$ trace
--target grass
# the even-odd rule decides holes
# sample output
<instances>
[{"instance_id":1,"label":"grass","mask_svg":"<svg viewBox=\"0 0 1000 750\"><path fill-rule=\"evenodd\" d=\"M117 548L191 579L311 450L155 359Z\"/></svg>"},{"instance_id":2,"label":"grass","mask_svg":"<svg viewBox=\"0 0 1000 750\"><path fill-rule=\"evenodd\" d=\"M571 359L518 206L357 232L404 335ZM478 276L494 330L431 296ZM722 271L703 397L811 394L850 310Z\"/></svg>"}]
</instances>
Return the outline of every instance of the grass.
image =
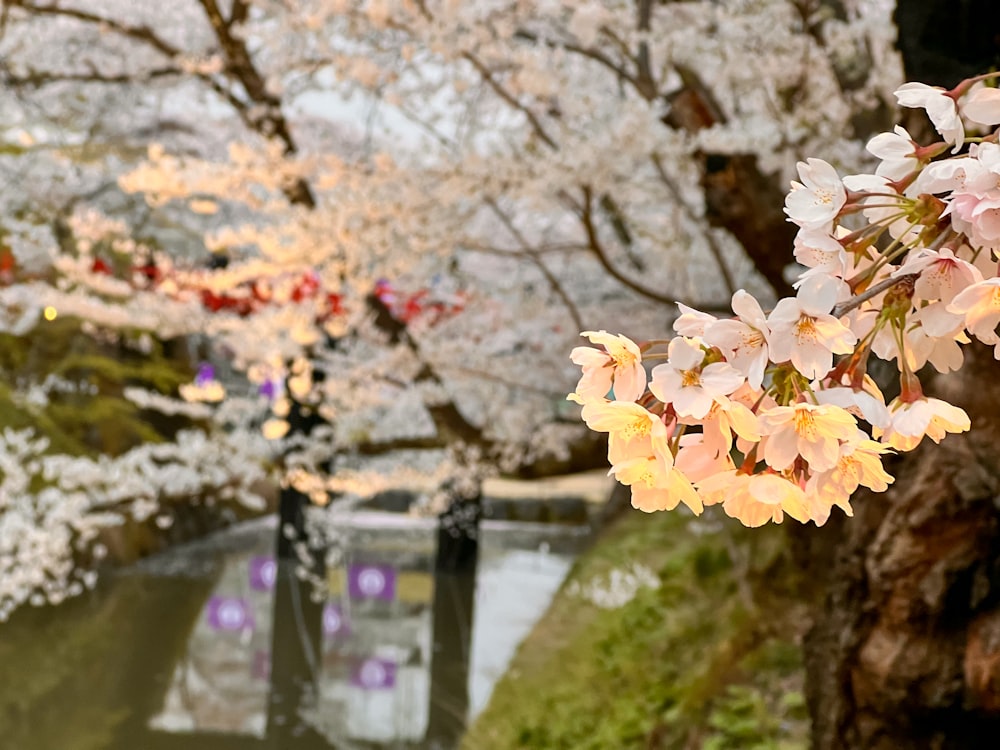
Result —
<instances>
[{"instance_id":1,"label":"grass","mask_svg":"<svg viewBox=\"0 0 1000 750\"><path fill-rule=\"evenodd\" d=\"M802 668L799 644L805 625L804 609L793 597L797 573L790 562L780 527L749 531L719 514L707 513L708 520L694 519L679 512L647 515L631 511L613 525L577 563L545 617L523 643L487 707L467 733L462 750L657 748L705 748L709 750L788 750L807 747L808 723L802 691ZM601 608L579 592L596 582L607 581L614 571L632 570L637 564L655 573L659 586L640 588L630 602L615 608Z\"/></svg>"}]
</instances>

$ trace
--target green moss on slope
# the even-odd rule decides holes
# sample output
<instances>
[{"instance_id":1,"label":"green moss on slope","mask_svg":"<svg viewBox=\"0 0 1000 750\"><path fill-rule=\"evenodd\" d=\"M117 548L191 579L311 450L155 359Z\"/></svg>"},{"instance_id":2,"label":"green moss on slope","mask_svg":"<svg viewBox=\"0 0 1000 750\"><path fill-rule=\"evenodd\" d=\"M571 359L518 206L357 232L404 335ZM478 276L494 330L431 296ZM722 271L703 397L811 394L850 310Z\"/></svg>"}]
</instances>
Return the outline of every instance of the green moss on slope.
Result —
<instances>
[{"instance_id":1,"label":"green moss on slope","mask_svg":"<svg viewBox=\"0 0 1000 750\"><path fill-rule=\"evenodd\" d=\"M684 748L782 750L806 747L808 724L802 694L802 671L798 643L805 623L802 609L791 596L796 572L787 557L781 528L747 530L709 511L709 520L697 520L678 513L647 515L629 512L579 561L548 612L518 652L506 677L498 684L489 705L467 733L463 750L657 748ZM633 571L637 565L656 573L658 588L642 587L625 606L601 609L583 594L596 583L599 589L614 571Z\"/></svg>"}]
</instances>

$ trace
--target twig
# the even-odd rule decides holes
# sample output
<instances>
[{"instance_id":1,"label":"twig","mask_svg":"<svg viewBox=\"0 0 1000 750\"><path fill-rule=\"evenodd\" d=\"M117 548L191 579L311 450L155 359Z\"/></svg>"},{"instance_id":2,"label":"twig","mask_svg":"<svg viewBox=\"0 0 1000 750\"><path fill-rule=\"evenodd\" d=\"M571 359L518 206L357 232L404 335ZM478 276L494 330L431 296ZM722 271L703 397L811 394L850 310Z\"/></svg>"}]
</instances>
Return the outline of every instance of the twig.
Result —
<instances>
[{"instance_id":1,"label":"twig","mask_svg":"<svg viewBox=\"0 0 1000 750\"><path fill-rule=\"evenodd\" d=\"M857 308L862 304L883 292L901 283L915 281L919 274L907 274L896 277L890 277L872 286L864 292L857 295L846 301L835 306L830 314L838 318Z\"/></svg>"},{"instance_id":2,"label":"twig","mask_svg":"<svg viewBox=\"0 0 1000 750\"><path fill-rule=\"evenodd\" d=\"M578 309L555 275L551 272L538 256L535 250L509 217L492 197L485 197L484 201L522 248L524 254L528 257L544 276L555 293L564 304L578 330L584 330L583 321Z\"/></svg>"},{"instance_id":3,"label":"twig","mask_svg":"<svg viewBox=\"0 0 1000 750\"><path fill-rule=\"evenodd\" d=\"M676 203L682 210L687 218L695 224L700 224L699 218L696 217L683 197L681 192L677 185L668 175L658 154L654 153L651 158L661 180L671 193ZM730 296L736 293L737 287L717 241L708 228L704 231L703 235L708 245L709 249L716 261Z\"/></svg>"},{"instance_id":4,"label":"twig","mask_svg":"<svg viewBox=\"0 0 1000 750\"><path fill-rule=\"evenodd\" d=\"M699 307L697 302L679 299L658 292L630 279L612 264L598 236L596 227L593 221L592 192L589 186L583 186L583 202L577 215L583 226L587 239L589 249L593 252L606 272L622 284L637 293L649 299L666 305L683 304L692 307ZM711 309L727 309L726 305L714 304Z\"/></svg>"},{"instance_id":5,"label":"twig","mask_svg":"<svg viewBox=\"0 0 1000 750\"><path fill-rule=\"evenodd\" d=\"M535 133L544 143L554 150L558 150L558 145L547 133L535 114L508 91L496 80L488 67L470 52L463 52L460 56L471 63L484 80L494 91L498 95L511 106L524 114Z\"/></svg>"}]
</instances>

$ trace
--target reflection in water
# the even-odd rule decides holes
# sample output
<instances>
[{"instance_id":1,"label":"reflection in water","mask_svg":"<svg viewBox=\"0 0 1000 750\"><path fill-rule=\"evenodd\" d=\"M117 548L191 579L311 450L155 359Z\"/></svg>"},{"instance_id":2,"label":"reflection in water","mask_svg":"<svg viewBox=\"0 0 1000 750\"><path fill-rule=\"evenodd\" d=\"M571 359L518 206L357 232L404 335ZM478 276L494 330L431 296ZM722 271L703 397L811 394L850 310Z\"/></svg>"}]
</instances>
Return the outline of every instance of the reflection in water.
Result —
<instances>
[{"instance_id":1,"label":"reflection in water","mask_svg":"<svg viewBox=\"0 0 1000 750\"><path fill-rule=\"evenodd\" d=\"M543 611L587 537L586 527L498 522L481 524L477 573L434 571L438 542L437 522L378 513L358 513L349 520L342 565L327 572L326 601L311 601L311 588L298 580L290 563L273 558L274 523L257 523L163 555L109 581L90 597L59 608L25 612L0 631L0 655L11 684L34 686L19 700L16 691L0 689L0 735L20 750L95 750L257 748L453 747L470 714L480 711L518 644ZM48 639L94 632L105 637L79 641L65 664L47 659ZM47 724L53 698L68 706L57 730Z\"/></svg>"}]
</instances>

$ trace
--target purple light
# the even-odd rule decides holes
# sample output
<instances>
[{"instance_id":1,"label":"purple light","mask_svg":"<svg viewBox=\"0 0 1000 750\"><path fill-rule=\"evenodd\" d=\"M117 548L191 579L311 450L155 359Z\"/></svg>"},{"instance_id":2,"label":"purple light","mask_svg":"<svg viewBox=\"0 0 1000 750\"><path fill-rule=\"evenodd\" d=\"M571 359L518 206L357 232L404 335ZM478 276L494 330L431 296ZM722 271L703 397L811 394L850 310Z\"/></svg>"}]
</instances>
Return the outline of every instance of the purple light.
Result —
<instances>
[{"instance_id":1,"label":"purple light","mask_svg":"<svg viewBox=\"0 0 1000 750\"><path fill-rule=\"evenodd\" d=\"M329 603L324 606L322 617L322 625L324 634L328 637L339 637L348 635L350 631L346 618L338 605Z\"/></svg>"},{"instance_id":2,"label":"purple light","mask_svg":"<svg viewBox=\"0 0 1000 750\"><path fill-rule=\"evenodd\" d=\"M251 610L248 604L239 598L214 595L209 600L206 606L206 616L209 624L214 630L231 631L239 631L253 627L253 618Z\"/></svg>"},{"instance_id":3,"label":"purple light","mask_svg":"<svg viewBox=\"0 0 1000 750\"><path fill-rule=\"evenodd\" d=\"M249 570L249 582L252 589L256 591L269 591L273 589L275 583L277 572L277 564L274 558L270 556L256 556L250 559Z\"/></svg>"},{"instance_id":4,"label":"purple light","mask_svg":"<svg viewBox=\"0 0 1000 750\"><path fill-rule=\"evenodd\" d=\"M200 387L204 386L215 380L215 371L213 366L206 362L202 362L199 367L195 379L195 384Z\"/></svg>"},{"instance_id":5,"label":"purple light","mask_svg":"<svg viewBox=\"0 0 1000 750\"><path fill-rule=\"evenodd\" d=\"M350 597L354 599L376 599L386 601L391 601L395 598L396 588L396 572L391 566L376 564L358 564L349 566L348 573L348 592Z\"/></svg>"},{"instance_id":6,"label":"purple light","mask_svg":"<svg viewBox=\"0 0 1000 750\"><path fill-rule=\"evenodd\" d=\"M274 379L270 379L261 383L258 387L258 394L272 400L277 396L279 383Z\"/></svg>"},{"instance_id":7,"label":"purple light","mask_svg":"<svg viewBox=\"0 0 1000 750\"><path fill-rule=\"evenodd\" d=\"M372 658L360 661L353 671L350 684L365 690L382 690L395 688L397 667L395 663L387 660Z\"/></svg>"}]
</instances>

